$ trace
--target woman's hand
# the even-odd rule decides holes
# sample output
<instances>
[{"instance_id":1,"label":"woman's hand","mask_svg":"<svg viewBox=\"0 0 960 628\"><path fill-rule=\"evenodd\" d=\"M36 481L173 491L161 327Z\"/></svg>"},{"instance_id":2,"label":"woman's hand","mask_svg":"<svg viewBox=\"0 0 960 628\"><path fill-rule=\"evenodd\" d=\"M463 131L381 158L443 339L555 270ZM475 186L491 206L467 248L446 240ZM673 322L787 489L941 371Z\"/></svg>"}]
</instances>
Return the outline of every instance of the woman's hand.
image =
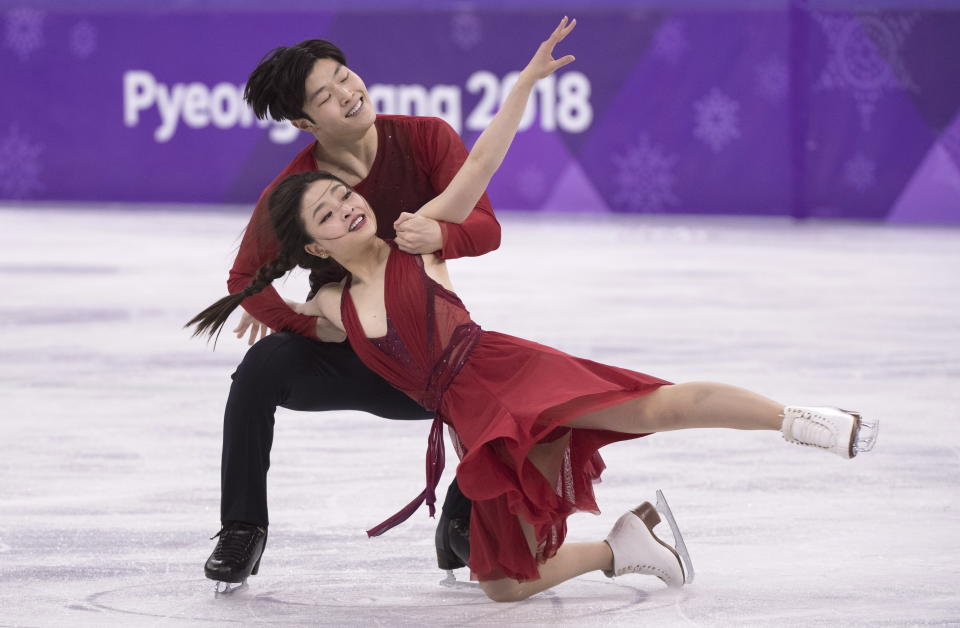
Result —
<instances>
[{"instance_id":1,"label":"woman's hand","mask_svg":"<svg viewBox=\"0 0 960 628\"><path fill-rule=\"evenodd\" d=\"M568 16L564 16L557 28L552 32L548 39L541 43L533 57L520 74L526 75L534 81L547 77L560 68L574 61L575 57L571 55L567 55L559 59L553 59L553 52L556 45L561 41L572 31L576 24L576 19L568 21Z\"/></svg>"}]
</instances>

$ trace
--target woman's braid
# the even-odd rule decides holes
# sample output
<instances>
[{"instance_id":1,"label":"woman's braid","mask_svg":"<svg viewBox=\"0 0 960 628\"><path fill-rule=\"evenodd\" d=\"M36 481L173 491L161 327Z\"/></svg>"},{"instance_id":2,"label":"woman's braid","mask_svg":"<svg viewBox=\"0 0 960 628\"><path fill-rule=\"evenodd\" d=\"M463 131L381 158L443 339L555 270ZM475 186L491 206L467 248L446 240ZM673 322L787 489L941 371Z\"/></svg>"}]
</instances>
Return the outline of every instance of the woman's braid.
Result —
<instances>
[{"instance_id":1,"label":"woman's braid","mask_svg":"<svg viewBox=\"0 0 960 628\"><path fill-rule=\"evenodd\" d=\"M260 268L254 277L253 281L242 291L243 297L248 297L258 293L271 284L275 280L280 278L287 272L293 269L296 264L286 255L281 254L277 258Z\"/></svg>"},{"instance_id":2,"label":"woman's braid","mask_svg":"<svg viewBox=\"0 0 960 628\"><path fill-rule=\"evenodd\" d=\"M193 336L206 332L209 338L218 337L222 327L232 312L248 297L260 292L296 265L289 256L281 254L277 258L260 268L251 283L241 291L222 298L198 314L184 326L196 325Z\"/></svg>"},{"instance_id":3,"label":"woman's braid","mask_svg":"<svg viewBox=\"0 0 960 628\"><path fill-rule=\"evenodd\" d=\"M268 203L268 223L261 213L254 231L259 236L269 232L276 238L280 251L276 259L259 268L250 284L239 292L225 296L195 316L184 327L195 326L193 336L205 333L211 338L218 334L231 313L247 298L262 291L274 281L298 265L311 270L329 272L335 270L340 270L339 278L346 272L331 259L323 259L306 253L305 246L313 240L308 234L299 213L304 192L311 183L320 180L335 180L346 186L347 184L334 175L324 171L309 171L288 176L271 191Z\"/></svg>"}]
</instances>

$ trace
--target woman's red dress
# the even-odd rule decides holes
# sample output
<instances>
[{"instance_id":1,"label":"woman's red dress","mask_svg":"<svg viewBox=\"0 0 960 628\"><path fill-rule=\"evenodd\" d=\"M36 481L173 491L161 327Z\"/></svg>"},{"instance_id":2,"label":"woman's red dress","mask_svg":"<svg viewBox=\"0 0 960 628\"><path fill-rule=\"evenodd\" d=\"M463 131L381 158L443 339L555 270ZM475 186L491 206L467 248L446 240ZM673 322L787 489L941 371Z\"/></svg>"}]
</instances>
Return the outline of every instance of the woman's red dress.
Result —
<instances>
[{"instance_id":1,"label":"woman's red dress","mask_svg":"<svg viewBox=\"0 0 960 628\"><path fill-rule=\"evenodd\" d=\"M605 444L643 436L602 430L566 428L566 424L580 415L644 395L669 382L647 375L578 358L527 340L479 329L458 297L425 274L422 257L404 253L391 244L385 275L385 301L389 333L381 338L366 338L346 284L341 305L342 320L351 346L368 367L437 415L431 430L427 459L427 488L401 512L368 533L379 534L408 517L425 499L433 515L434 490L443 468L442 422L451 426L453 439L462 456L456 472L461 491L473 502L470 526L470 568L480 581L507 577L523 581L539 578L537 564L554 555L565 538L567 516L576 511L598 512L592 488L605 466L597 450ZM549 480L527 458L535 445L566 439L568 444L554 452L560 471L556 480ZM531 552L516 516L533 525L538 545L536 557Z\"/></svg>"}]
</instances>

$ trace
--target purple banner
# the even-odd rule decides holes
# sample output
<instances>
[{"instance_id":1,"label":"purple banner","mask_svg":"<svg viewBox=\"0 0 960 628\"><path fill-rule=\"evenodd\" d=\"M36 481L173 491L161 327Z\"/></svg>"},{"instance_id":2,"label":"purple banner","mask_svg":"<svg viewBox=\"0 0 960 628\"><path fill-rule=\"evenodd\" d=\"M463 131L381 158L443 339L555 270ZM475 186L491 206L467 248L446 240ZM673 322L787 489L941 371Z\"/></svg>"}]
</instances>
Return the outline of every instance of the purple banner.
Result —
<instances>
[{"instance_id":1,"label":"purple banner","mask_svg":"<svg viewBox=\"0 0 960 628\"><path fill-rule=\"evenodd\" d=\"M495 209L778 215L920 222L960 222L960 12L936 10L822 11L799 5L771 10L615 9L575 12L580 23L559 54L574 53L578 61L537 86L520 135L489 190ZM0 44L0 75L5 94L0 103L0 199L75 201L250 203L310 137L285 124L257 121L241 100L244 79L267 50L314 37L329 39L344 49L351 67L365 80L378 111L444 117L470 144L486 124L519 68L560 17L551 10L344 10L336 12L74 12L23 7L4 10Z\"/></svg>"}]
</instances>

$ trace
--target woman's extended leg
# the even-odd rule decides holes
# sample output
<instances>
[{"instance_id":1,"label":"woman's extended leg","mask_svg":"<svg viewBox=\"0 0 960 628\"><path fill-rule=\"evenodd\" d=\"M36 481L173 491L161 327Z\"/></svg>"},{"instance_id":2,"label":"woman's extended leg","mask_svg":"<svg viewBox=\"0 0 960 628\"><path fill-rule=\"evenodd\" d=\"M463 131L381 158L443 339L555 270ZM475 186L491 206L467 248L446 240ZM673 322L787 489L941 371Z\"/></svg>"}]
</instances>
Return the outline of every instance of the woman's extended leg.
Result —
<instances>
[{"instance_id":1,"label":"woman's extended leg","mask_svg":"<svg viewBox=\"0 0 960 628\"><path fill-rule=\"evenodd\" d=\"M730 385L707 382L691 382L664 386L648 394L607 408L582 415L568 424L572 427L610 430L628 433L649 433L692 428L727 428L749 430L780 430L783 419L782 414L784 405L747 390Z\"/></svg>"},{"instance_id":2,"label":"woman's extended leg","mask_svg":"<svg viewBox=\"0 0 960 628\"><path fill-rule=\"evenodd\" d=\"M581 415L569 423L570 427L608 430L636 434L695 428L728 428L746 430L779 430L788 442L824 450L848 459L872 449L877 439L879 422L863 420L859 413L828 407L785 406L755 393L730 385L705 382L692 382L663 386L648 394L611 407Z\"/></svg>"}]
</instances>

